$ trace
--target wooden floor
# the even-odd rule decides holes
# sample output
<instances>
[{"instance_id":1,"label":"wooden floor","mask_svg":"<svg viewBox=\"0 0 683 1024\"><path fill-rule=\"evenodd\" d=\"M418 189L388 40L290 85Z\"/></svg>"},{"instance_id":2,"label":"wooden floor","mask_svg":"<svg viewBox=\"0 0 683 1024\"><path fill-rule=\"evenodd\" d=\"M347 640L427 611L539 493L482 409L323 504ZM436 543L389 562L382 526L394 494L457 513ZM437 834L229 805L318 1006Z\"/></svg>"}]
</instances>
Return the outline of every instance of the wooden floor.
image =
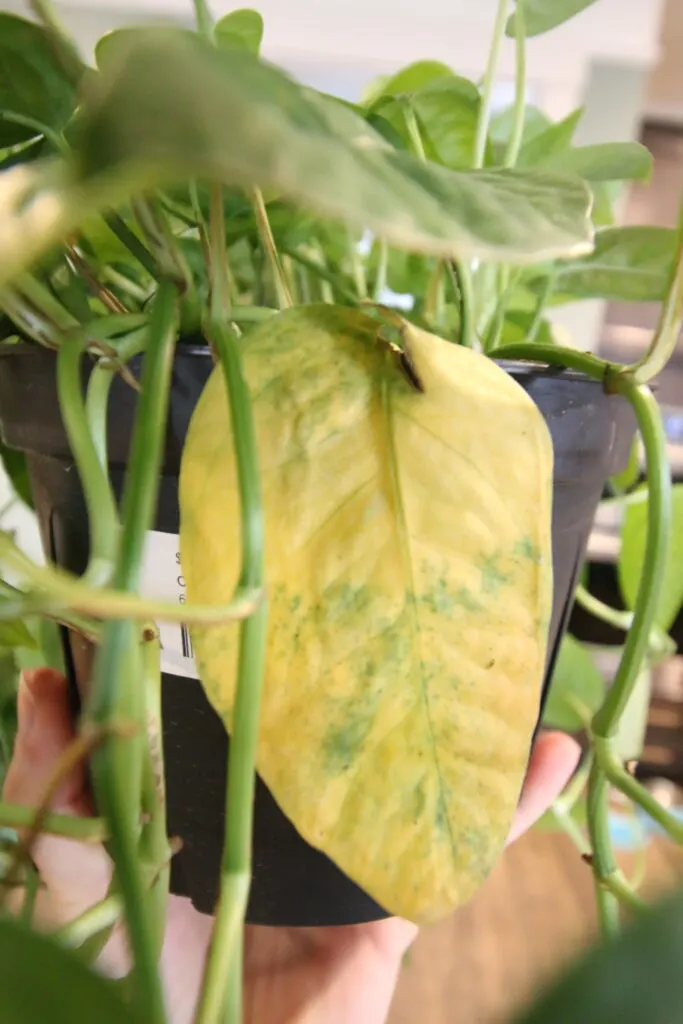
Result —
<instances>
[{"instance_id":1,"label":"wooden floor","mask_svg":"<svg viewBox=\"0 0 683 1024\"><path fill-rule=\"evenodd\" d=\"M423 932L405 962L389 1024L506 1024L531 995L594 935L596 926L591 873L565 836L533 831L508 850L477 898L453 918ZM650 894L672 885L683 876L683 852L659 839L648 848L648 881L646 891ZM627 872L632 866L632 858L622 857L622 866Z\"/></svg>"}]
</instances>

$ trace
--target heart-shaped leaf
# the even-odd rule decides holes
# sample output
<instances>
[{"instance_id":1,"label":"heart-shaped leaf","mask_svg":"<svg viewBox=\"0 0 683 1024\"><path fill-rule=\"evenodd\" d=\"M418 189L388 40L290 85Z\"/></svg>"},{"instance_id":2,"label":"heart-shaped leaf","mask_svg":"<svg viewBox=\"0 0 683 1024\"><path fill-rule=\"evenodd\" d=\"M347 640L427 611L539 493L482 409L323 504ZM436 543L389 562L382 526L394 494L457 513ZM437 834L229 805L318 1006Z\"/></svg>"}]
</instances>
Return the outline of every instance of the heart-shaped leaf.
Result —
<instances>
[{"instance_id":1,"label":"heart-shaped leaf","mask_svg":"<svg viewBox=\"0 0 683 1024\"><path fill-rule=\"evenodd\" d=\"M598 0L523 0L524 6L524 19L525 35L529 37L539 35L555 28L564 23L594 4ZM516 36L516 14L512 13L505 30L508 36Z\"/></svg>"},{"instance_id":2,"label":"heart-shaped leaf","mask_svg":"<svg viewBox=\"0 0 683 1024\"><path fill-rule=\"evenodd\" d=\"M524 141L520 150L517 163L521 167L531 167L548 162L552 158L560 158L569 148L583 113L583 109L577 109L559 121L551 123L545 128L533 134L528 140Z\"/></svg>"},{"instance_id":3,"label":"heart-shaped leaf","mask_svg":"<svg viewBox=\"0 0 683 1024\"><path fill-rule=\"evenodd\" d=\"M412 94L386 98L378 102L373 109L381 114L402 136L406 145L412 149L413 145L407 126L407 117L412 114L417 121L423 147L429 159L453 169L464 169L473 167L473 162L480 103L479 91L469 80L452 75L435 80Z\"/></svg>"},{"instance_id":4,"label":"heart-shaped leaf","mask_svg":"<svg viewBox=\"0 0 683 1024\"><path fill-rule=\"evenodd\" d=\"M628 608L634 608L644 562L647 530L648 501L626 504L622 521L621 538L621 550L618 565L618 574L621 591ZM661 589L656 621L657 625L666 632L670 630L683 605L683 484L678 483L672 489L672 531L671 548Z\"/></svg>"},{"instance_id":5,"label":"heart-shaped leaf","mask_svg":"<svg viewBox=\"0 0 683 1024\"><path fill-rule=\"evenodd\" d=\"M544 722L547 726L568 731L576 731L585 727L604 699L605 693L605 684L595 663L586 647L569 634L563 639L553 675L543 715Z\"/></svg>"},{"instance_id":6,"label":"heart-shaped leaf","mask_svg":"<svg viewBox=\"0 0 683 1024\"><path fill-rule=\"evenodd\" d=\"M141 1019L121 1001L114 989L113 983L88 969L81 961L53 940L27 929L12 918L4 917L0 922L0 990L2 994L2 1014L5 1020L14 1024L44 1024L48 1021L58 1022L97 1021L103 1024L140 1024Z\"/></svg>"},{"instance_id":7,"label":"heart-shaped leaf","mask_svg":"<svg viewBox=\"0 0 683 1024\"><path fill-rule=\"evenodd\" d=\"M363 98L363 102L366 107L371 107L381 97L393 97L401 95L410 95L437 81L453 76L452 70L446 65L438 61L428 60L422 60L410 64L398 71L395 75L378 79L371 83Z\"/></svg>"},{"instance_id":8,"label":"heart-shaped leaf","mask_svg":"<svg viewBox=\"0 0 683 1024\"><path fill-rule=\"evenodd\" d=\"M216 44L225 50L242 49L255 54L259 53L263 38L264 29L263 18L258 12L250 9L238 9L227 14L216 23L214 33Z\"/></svg>"},{"instance_id":9,"label":"heart-shaped leaf","mask_svg":"<svg viewBox=\"0 0 683 1024\"><path fill-rule=\"evenodd\" d=\"M516 806L538 713L552 595L551 522L552 446L542 415L525 392L491 359L406 326L406 339L414 374L405 374L396 352L381 340L379 322L356 310L320 306L298 308L273 318L242 341L244 368L253 403L264 495L270 611L258 763L259 773L305 839L321 849L389 911L421 922L441 917L468 897L487 874L504 845ZM189 601L224 601L237 583L240 562L238 488L224 380L217 370L202 395L190 427L181 468L181 557ZM231 730L239 632L233 626L193 631L201 680L213 704Z\"/></svg>"},{"instance_id":10,"label":"heart-shaped leaf","mask_svg":"<svg viewBox=\"0 0 683 1024\"><path fill-rule=\"evenodd\" d=\"M660 301L666 293L676 246L676 232L671 228L628 226L604 229L596 233L594 251L588 255L571 261L558 261L556 269L554 302L588 298L603 298L618 301ZM533 282L528 286L535 290L543 288L543 280Z\"/></svg>"},{"instance_id":11,"label":"heart-shaped leaf","mask_svg":"<svg viewBox=\"0 0 683 1024\"><path fill-rule=\"evenodd\" d=\"M81 181L106 183L124 192L185 177L202 176L248 187L269 185L312 211L370 229L400 248L513 262L532 262L547 256L587 251L590 247L589 196L583 182L553 172L450 172L394 150L350 109L301 88L285 74L242 51L222 53L188 32L155 30L121 33L109 39L102 90L86 111L79 155Z\"/></svg>"},{"instance_id":12,"label":"heart-shaped leaf","mask_svg":"<svg viewBox=\"0 0 683 1024\"><path fill-rule=\"evenodd\" d=\"M645 181L650 177L653 161L651 153L641 143L629 142L592 145L568 149L544 162L545 166L553 166L575 174L591 182L621 181L636 180Z\"/></svg>"},{"instance_id":13,"label":"heart-shaped leaf","mask_svg":"<svg viewBox=\"0 0 683 1024\"><path fill-rule=\"evenodd\" d=\"M75 109L76 100L73 82L79 73L76 67L69 76L56 55L48 34L41 26L5 12L0 12L0 149L12 146L41 134L41 129L12 120L14 114L59 132L63 129Z\"/></svg>"}]
</instances>

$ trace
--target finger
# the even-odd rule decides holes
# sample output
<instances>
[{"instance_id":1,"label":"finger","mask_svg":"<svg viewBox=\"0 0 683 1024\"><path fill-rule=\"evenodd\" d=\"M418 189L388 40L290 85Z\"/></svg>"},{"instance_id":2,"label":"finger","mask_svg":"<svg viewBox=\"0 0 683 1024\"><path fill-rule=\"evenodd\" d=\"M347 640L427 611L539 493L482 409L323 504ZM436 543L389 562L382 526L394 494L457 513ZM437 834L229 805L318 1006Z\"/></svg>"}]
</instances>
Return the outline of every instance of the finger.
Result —
<instances>
[{"instance_id":1,"label":"finger","mask_svg":"<svg viewBox=\"0 0 683 1024\"><path fill-rule=\"evenodd\" d=\"M63 675L48 667L21 674L18 696L18 729L13 757L8 772L4 788L4 797L7 801L33 807L41 802L57 762L76 737L69 705L67 682ZM88 816L92 811L86 788L85 766L81 764L63 782L52 803L51 810Z\"/></svg>"},{"instance_id":2,"label":"finger","mask_svg":"<svg viewBox=\"0 0 683 1024\"><path fill-rule=\"evenodd\" d=\"M41 803L57 763L74 739L75 733L69 706L68 685L62 674L45 668L22 674L18 702L18 730L13 758L9 768L3 792L5 801L35 807ZM32 856L44 887L38 903L38 918L45 926L57 927L76 917L90 906L104 898L111 878L111 862L103 847L85 844L41 834L32 849ZM64 780L49 809L64 814L87 815L92 809L87 793L85 765L80 765Z\"/></svg>"},{"instance_id":3,"label":"finger","mask_svg":"<svg viewBox=\"0 0 683 1024\"><path fill-rule=\"evenodd\" d=\"M549 732L539 734L533 749L523 790L508 841L509 845L532 827L562 791L576 768L580 754L580 748L577 742L565 734L557 732Z\"/></svg>"}]
</instances>

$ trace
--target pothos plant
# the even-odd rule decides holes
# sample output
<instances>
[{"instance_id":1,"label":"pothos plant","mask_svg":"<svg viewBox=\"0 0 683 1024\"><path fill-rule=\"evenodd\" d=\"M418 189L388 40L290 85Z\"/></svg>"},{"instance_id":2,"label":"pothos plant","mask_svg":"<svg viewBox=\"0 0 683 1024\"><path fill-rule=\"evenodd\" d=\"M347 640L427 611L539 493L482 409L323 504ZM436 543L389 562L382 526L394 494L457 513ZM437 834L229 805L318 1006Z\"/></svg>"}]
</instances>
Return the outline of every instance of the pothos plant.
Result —
<instances>
[{"instance_id":1,"label":"pothos plant","mask_svg":"<svg viewBox=\"0 0 683 1024\"><path fill-rule=\"evenodd\" d=\"M470 894L498 856L514 810L538 713L551 597L550 504L552 449L541 415L497 362L509 358L577 370L632 403L647 462L647 541L619 672L589 724L587 826L604 933L616 937L620 906L642 909L616 864L607 828L609 787L617 787L681 842L683 830L622 765L615 737L653 636L671 542L671 488L664 433L649 383L670 358L679 329L683 251L677 231L612 226L612 183L647 176L651 158L638 144L572 147L578 113L554 124L525 103L525 40L589 5L581 2L499 4L489 63L480 86L436 62L422 61L373 86L361 104L351 105L302 87L258 57L263 25L255 12L239 10L215 23L203 2L195 2L198 31L134 28L106 36L97 47L95 67L86 66L45 0L34 0L39 24L1 15L0 145L6 148L0 184L0 290L5 348L28 340L55 350L60 408L89 515L90 562L83 577L31 563L7 532L0 535L0 558L7 574L0 610L6 630L39 619L64 625L96 643L96 657L73 756L89 759L99 818L85 823L49 813L47 801L33 809L0 804L0 826L21 831L5 859L4 894L22 878L37 833L105 838L115 866L115 905L125 920L134 964L127 1004L59 944L5 918L0 923L4 993L16 1021L32 1021L25 963L39 967L48 1005L67 1014L71 998L107 1019L162 1023L166 1016L157 965L172 852L164 817L158 621L183 621L192 628L203 683L231 734L221 887L197 1022L240 1018L240 933L249 887L255 766L295 825L392 912L423 921L443 916ZM183 459L181 546L189 600L184 605L139 597L142 550L156 507L174 348L203 335L218 365L195 412ZM647 354L635 365L619 366L557 343L547 313L552 303L591 296L662 299L662 319ZM622 1008L623 988L609 984L611 963L640 940L631 933L588 965L532 1012L529 1020L593 1020ZM116 375L140 393L121 509L107 473L107 402ZM497 58L505 31L516 38L517 70L515 106L501 115L491 113ZM658 926L668 942L681 908L674 904L640 927L645 941ZM92 370L84 401L80 372L86 354ZM130 362L144 356L139 383Z\"/></svg>"}]
</instances>

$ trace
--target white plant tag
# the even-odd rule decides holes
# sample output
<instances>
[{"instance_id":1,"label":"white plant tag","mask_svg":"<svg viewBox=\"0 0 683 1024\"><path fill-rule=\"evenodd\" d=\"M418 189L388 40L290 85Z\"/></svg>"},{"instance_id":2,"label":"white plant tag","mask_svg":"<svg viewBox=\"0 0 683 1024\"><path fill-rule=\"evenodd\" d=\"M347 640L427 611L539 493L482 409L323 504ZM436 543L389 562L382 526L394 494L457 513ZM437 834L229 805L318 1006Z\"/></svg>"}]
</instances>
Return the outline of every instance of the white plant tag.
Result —
<instances>
[{"instance_id":1,"label":"white plant tag","mask_svg":"<svg viewBox=\"0 0 683 1024\"><path fill-rule=\"evenodd\" d=\"M147 535L142 564L140 594L144 597L184 603L186 599L185 584L180 563L179 538L177 534L150 531ZM199 680L190 634L186 626L174 623L159 623L161 646L161 669L163 673Z\"/></svg>"}]
</instances>

